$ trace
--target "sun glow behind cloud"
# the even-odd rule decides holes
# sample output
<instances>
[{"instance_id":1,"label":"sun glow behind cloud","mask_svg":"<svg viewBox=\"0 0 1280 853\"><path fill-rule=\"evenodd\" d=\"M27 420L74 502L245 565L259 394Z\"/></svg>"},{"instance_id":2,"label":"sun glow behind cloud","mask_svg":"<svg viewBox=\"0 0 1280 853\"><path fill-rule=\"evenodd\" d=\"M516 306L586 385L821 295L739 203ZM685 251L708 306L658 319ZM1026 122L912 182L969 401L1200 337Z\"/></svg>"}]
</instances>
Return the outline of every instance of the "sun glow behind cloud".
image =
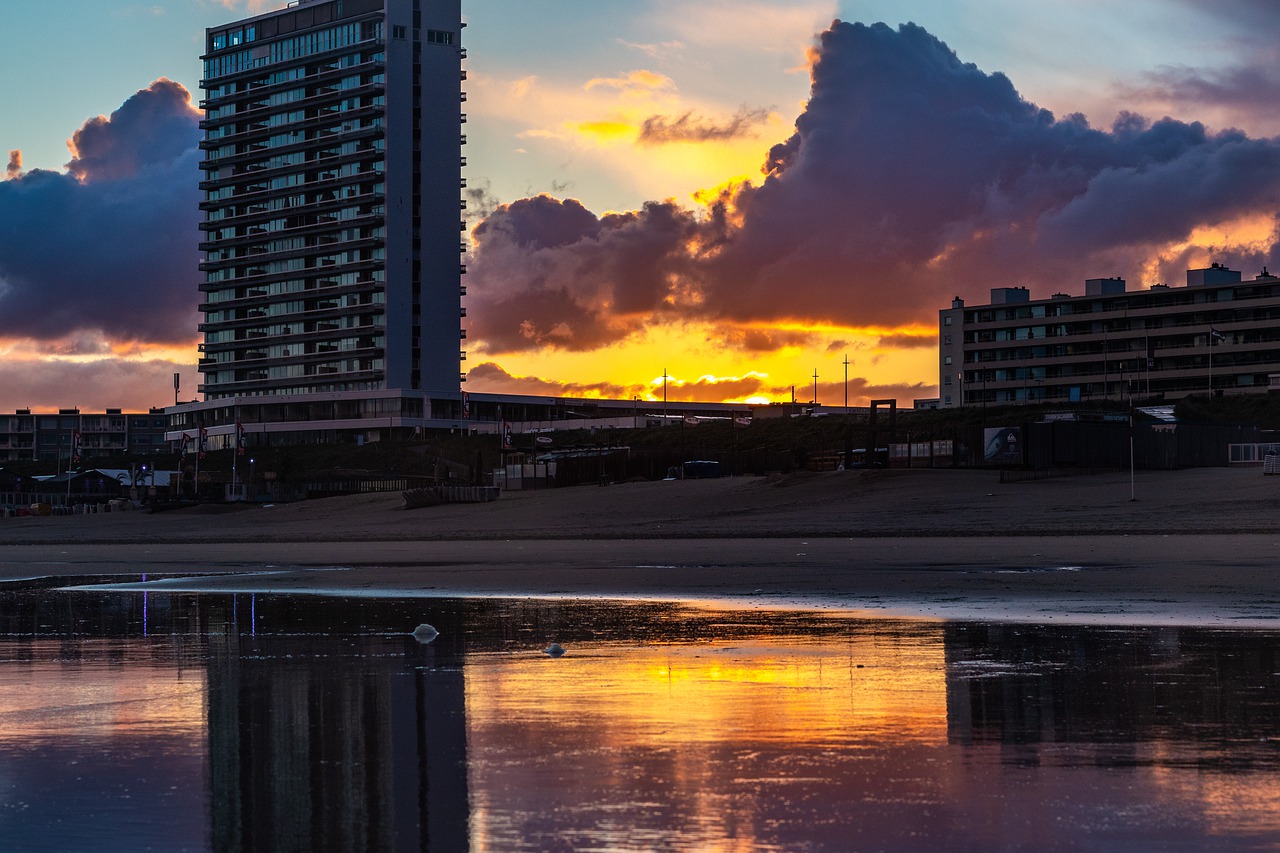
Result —
<instances>
[{"instance_id":1,"label":"sun glow behind cloud","mask_svg":"<svg viewBox=\"0 0 1280 853\"><path fill-rule=\"evenodd\" d=\"M776 341L778 326L730 329L714 324L685 323L681 325L649 327L623 345L585 352L556 349L474 356L478 362L498 362L508 377L481 370L468 380L467 390L537 393L555 392L543 382L554 377L578 377L581 383L609 379L601 390L584 396L662 399L662 371L668 372L668 398L733 402L790 401L793 389L797 400L813 400L813 373L818 371L818 401L827 406L842 406L845 398L845 358L849 359L849 405L864 405L868 398L929 396L930 388L919 379L936 372L936 336L924 333L929 346L904 348L882 342L923 333L915 328L894 331L793 325L797 337L779 346ZM768 348L752 352L752 334L764 334Z\"/></svg>"},{"instance_id":2,"label":"sun glow behind cloud","mask_svg":"<svg viewBox=\"0 0 1280 853\"><path fill-rule=\"evenodd\" d=\"M1007 78L966 63L923 27L836 23L811 52L813 90L789 137L759 156L768 176L731 170L713 160L699 161L692 205L666 198L623 213L596 214L568 194L525 199L497 208L475 231L477 299L473 340L511 376L546 378L551 370L631 377L630 388L656 364L678 369L682 385L733 400L755 395L831 399L831 376L850 369L852 403L871 397L923 398L936 394L936 311L957 294L981 303L989 286L1029 283L1038 299L1062 288L1075 293L1085 278L1119 274L1138 287L1156 271L1162 279L1211 253L1242 266L1269 257L1277 240L1271 212L1280 186L1280 146L1235 132L1214 133L1195 123L1122 114L1110 129L1093 128L1081 116L1056 117L1024 99ZM745 110L711 119L672 100L679 92L669 75L633 72L594 80L584 90L621 92L600 122L582 122L555 141L645 163L651 147L689 164L688 151L713 152L728 138L753 149L763 113ZM633 140L624 128L650 110ZM698 382L702 376L734 378L733 382ZM817 389L801 392L816 371Z\"/></svg>"}]
</instances>

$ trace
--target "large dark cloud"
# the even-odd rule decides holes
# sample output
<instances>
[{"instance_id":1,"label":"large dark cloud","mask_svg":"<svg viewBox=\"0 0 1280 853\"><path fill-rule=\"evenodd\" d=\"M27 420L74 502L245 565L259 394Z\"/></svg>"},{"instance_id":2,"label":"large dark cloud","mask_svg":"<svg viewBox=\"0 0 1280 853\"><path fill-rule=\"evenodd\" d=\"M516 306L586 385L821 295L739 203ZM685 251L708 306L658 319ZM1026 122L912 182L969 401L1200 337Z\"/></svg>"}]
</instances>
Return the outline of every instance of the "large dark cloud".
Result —
<instances>
[{"instance_id":1,"label":"large dark cloud","mask_svg":"<svg viewBox=\"0 0 1280 853\"><path fill-rule=\"evenodd\" d=\"M66 173L42 170L20 173L20 157L11 154L10 179L0 183L0 336L56 340L93 330L116 342L182 342L195 337L198 288L198 114L191 106L189 93L179 84L161 79L131 97L111 117L90 119L69 141L73 156Z\"/></svg>"},{"instance_id":2,"label":"large dark cloud","mask_svg":"<svg viewBox=\"0 0 1280 853\"><path fill-rule=\"evenodd\" d=\"M181 84L162 78L131 97L109 117L99 116L89 120L67 141L74 157L67 165L68 172L80 179L102 181L132 178L153 165L171 163L191 153L192 146L198 139L197 114L191 109L189 93Z\"/></svg>"},{"instance_id":3,"label":"large dark cloud","mask_svg":"<svg viewBox=\"0 0 1280 853\"><path fill-rule=\"evenodd\" d=\"M597 217L575 201L539 196L501 207L472 232L479 250L474 260L482 281L471 314L473 331L483 339L487 348L509 351L553 346L571 350L593 350L641 329L643 317L667 299L673 283L690 275L689 241L698 237L705 228L692 214L670 203L649 203L641 211Z\"/></svg>"},{"instance_id":4,"label":"large dark cloud","mask_svg":"<svg viewBox=\"0 0 1280 853\"><path fill-rule=\"evenodd\" d=\"M1212 133L1199 123L1123 114L1109 130L1093 128L1079 114L1059 118L1022 98L1010 80L963 62L947 46L919 27L835 23L821 35L812 72L812 94L792 136L769 151L762 182L728 191L708 210L694 213L666 201L623 215L592 216L576 202L543 197L500 207L475 231L473 331L492 351L552 346L589 350L619 340L647 324L687 319L752 323L793 320L888 326L936 321L936 310L957 294L985 302L989 287L1027 284L1036 296L1080 291L1084 278L1118 274L1138 285L1142 268L1165 246L1186 240L1199 226L1248 215L1273 214L1280 205L1280 142L1231 131ZM1215 260L1275 264L1275 257L1223 246Z\"/></svg>"}]
</instances>

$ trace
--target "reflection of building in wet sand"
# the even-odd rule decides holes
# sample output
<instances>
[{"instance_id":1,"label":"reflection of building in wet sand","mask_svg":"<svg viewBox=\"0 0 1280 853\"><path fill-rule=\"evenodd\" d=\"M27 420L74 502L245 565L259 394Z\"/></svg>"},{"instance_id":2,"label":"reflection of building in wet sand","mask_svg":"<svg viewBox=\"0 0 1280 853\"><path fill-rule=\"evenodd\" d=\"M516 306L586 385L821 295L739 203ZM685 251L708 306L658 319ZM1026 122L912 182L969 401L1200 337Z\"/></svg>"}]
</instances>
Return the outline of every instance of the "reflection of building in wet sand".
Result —
<instances>
[{"instance_id":1,"label":"reflection of building in wet sand","mask_svg":"<svg viewBox=\"0 0 1280 853\"><path fill-rule=\"evenodd\" d=\"M1280 635L1273 633L1179 628L949 624L946 628L948 738L974 755L984 749L997 749L1003 766L1037 768L1047 777L1050 768L1104 768L1125 787L1114 795L1142 802L1147 814L1166 814L1182 823L1185 839L1179 849L1200 849L1205 837L1236 838L1249 849L1271 849L1280 835L1280 785L1275 772L1280 763L1273 745L1280 726L1280 686L1275 675L1280 654ZM1060 797L1079 797L1078 792L1058 791Z\"/></svg>"},{"instance_id":2,"label":"reflection of building in wet sand","mask_svg":"<svg viewBox=\"0 0 1280 853\"><path fill-rule=\"evenodd\" d=\"M371 636L354 643L348 630L329 636L318 622L298 629L295 613L289 613L289 629L244 634L251 600L246 596L237 601L241 628L210 638L208 720L214 850L304 850L411 849L460 851L468 848L464 686L460 650L449 642L461 632L451 632L434 645L424 646L405 636ZM289 603L256 601L254 618L260 627L283 624ZM387 667L386 659L403 659L404 666Z\"/></svg>"},{"instance_id":3,"label":"reflection of building in wet sand","mask_svg":"<svg viewBox=\"0 0 1280 853\"><path fill-rule=\"evenodd\" d=\"M30 816L56 809L59 829L90 814L87 838L103 839L97 815L121 812L154 832L150 849L180 849L198 837L211 849L892 849L1129 849L1274 849L1280 837L1280 759L1273 739L1280 729L1279 634L1255 631L955 624L743 608L731 611L647 602L433 601L295 596L24 596L0 590L0 686L0 803L36 802ZM441 634L427 647L406 634L426 614ZM540 653L554 639L570 650L558 659ZM10 842L13 814L4 812L0 832Z\"/></svg>"},{"instance_id":4,"label":"reflection of building in wet sand","mask_svg":"<svg viewBox=\"0 0 1280 853\"><path fill-rule=\"evenodd\" d=\"M1275 679L1280 640L1276 635L1183 628L1119 628L1110 630L1096 626L1022 626L1014 624L949 623L946 628L948 736L952 742L1022 744L1057 742L1126 743L1184 739L1198 742L1209 752L1222 742L1242 737L1270 738L1280 727L1280 688ZM1217 733L1206 741L1205 732Z\"/></svg>"}]
</instances>

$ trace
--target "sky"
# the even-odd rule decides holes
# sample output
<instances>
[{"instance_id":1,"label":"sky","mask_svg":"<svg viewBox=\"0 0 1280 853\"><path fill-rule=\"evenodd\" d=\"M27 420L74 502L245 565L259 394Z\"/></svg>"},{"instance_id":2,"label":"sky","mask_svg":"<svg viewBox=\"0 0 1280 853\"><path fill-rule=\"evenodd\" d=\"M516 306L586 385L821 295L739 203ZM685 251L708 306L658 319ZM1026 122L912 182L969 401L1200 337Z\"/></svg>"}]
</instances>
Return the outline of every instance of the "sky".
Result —
<instances>
[{"instance_id":1,"label":"sky","mask_svg":"<svg viewBox=\"0 0 1280 853\"><path fill-rule=\"evenodd\" d=\"M472 239L467 274L468 391L661 399L664 373L671 400L817 400L828 406L937 396L937 311L957 296L983 305L992 287L1027 286L1034 298L1082 293L1084 279L1121 275L1132 289L1185 282L1185 270L1221 261L1251 278L1277 259L1280 193L1280 7L1270 0L1047 0L733 0L601 2L466 0L467 196ZM260 0L47 0L7 8L0 43L0 151L8 161L0 188L0 410L161 406L176 398L197 398L199 58L204 28L282 5Z\"/></svg>"}]
</instances>

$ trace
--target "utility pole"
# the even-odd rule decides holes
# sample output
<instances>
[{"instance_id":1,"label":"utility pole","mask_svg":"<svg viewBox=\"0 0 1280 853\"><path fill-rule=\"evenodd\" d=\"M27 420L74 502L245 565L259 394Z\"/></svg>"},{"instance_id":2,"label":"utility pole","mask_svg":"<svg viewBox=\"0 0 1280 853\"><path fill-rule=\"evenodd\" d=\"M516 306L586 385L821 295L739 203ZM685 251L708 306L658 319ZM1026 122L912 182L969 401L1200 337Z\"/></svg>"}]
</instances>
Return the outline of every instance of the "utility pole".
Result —
<instances>
[{"instance_id":1,"label":"utility pole","mask_svg":"<svg viewBox=\"0 0 1280 853\"><path fill-rule=\"evenodd\" d=\"M818 405L818 372L816 368L813 375L814 385L813 404L815 411Z\"/></svg>"},{"instance_id":2,"label":"utility pole","mask_svg":"<svg viewBox=\"0 0 1280 853\"><path fill-rule=\"evenodd\" d=\"M663 426L667 425L667 395L668 373L665 367L662 375L663 383Z\"/></svg>"},{"instance_id":3,"label":"utility pole","mask_svg":"<svg viewBox=\"0 0 1280 853\"><path fill-rule=\"evenodd\" d=\"M848 369L850 363L846 352L843 360L844 370L844 412L847 417L849 412L848 397Z\"/></svg>"}]
</instances>

